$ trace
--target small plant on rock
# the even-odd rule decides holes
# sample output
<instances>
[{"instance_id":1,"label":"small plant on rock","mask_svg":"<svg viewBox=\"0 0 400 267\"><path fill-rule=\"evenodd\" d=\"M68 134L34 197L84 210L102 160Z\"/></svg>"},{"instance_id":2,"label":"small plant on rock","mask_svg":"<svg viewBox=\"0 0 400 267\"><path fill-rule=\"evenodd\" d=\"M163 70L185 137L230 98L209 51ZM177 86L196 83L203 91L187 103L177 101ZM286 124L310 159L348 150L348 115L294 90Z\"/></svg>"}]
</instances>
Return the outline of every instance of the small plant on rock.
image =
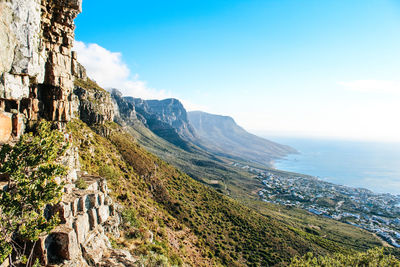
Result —
<instances>
[{"instance_id":1,"label":"small plant on rock","mask_svg":"<svg viewBox=\"0 0 400 267\"><path fill-rule=\"evenodd\" d=\"M88 188L88 185L86 181L82 178L78 178L75 182L75 186L79 189L80 189L84 190Z\"/></svg>"}]
</instances>

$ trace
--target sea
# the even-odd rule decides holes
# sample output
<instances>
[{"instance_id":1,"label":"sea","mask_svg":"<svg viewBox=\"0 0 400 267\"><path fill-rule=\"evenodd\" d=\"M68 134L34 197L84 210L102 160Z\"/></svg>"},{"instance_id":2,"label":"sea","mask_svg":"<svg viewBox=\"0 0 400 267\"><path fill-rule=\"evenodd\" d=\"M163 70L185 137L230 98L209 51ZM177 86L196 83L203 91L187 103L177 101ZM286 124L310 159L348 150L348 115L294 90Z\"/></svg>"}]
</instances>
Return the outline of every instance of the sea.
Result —
<instances>
[{"instance_id":1,"label":"sea","mask_svg":"<svg viewBox=\"0 0 400 267\"><path fill-rule=\"evenodd\" d=\"M400 143L387 143L335 140L323 139L294 138L282 137L266 137L269 139L282 144L288 145L296 149L300 153L289 155L282 159L275 161L274 165L276 169L305 174L317 177L324 181L347 186L364 188L369 189L376 193L388 193L400 195Z\"/></svg>"}]
</instances>

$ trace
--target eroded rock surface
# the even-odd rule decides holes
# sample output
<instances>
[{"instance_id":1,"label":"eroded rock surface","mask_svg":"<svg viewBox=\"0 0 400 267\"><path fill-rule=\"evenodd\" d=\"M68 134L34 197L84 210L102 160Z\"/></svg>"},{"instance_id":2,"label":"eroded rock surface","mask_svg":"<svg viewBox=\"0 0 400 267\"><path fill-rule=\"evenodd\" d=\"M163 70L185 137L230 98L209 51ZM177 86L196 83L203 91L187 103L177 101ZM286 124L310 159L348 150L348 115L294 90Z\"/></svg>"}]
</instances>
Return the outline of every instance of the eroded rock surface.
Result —
<instances>
[{"instance_id":1,"label":"eroded rock surface","mask_svg":"<svg viewBox=\"0 0 400 267\"><path fill-rule=\"evenodd\" d=\"M76 85L74 92L79 98L79 108L78 110L80 119L89 125L98 124L102 124L108 121L114 121L114 114L115 110L113 102L109 92L103 90L87 87L89 88L84 88Z\"/></svg>"},{"instance_id":2,"label":"eroded rock surface","mask_svg":"<svg viewBox=\"0 0 400 267\"><path fill-rule=\"evenodd\" d=\"M76 64L76 54L71 53L74 37L74 19L81 11L81 0L12 0L8 1L0 1L0 60L0 113L16 113L20 116L18 121L14 124L13 131L17 136L23 132L23 125L28 121L44 118L55 121L64 122L69 121L73 115L74 108L72 103L74 99L73 90L73 71ZM4 143L6 138L2 136L0 142Z\"/></svg>"},{"instance_id":3,"label":"eroded rock surface","mask_svg":"<svg viewBox=\"0 0 400 267\"><path fill-rule=\"evenodd\" d=\"M59 214L58 215L62 223L57 227L47 236L43 236L40 241L36 250L36 257L40 259L42 265L77 266L118 266L127 263L133 265L135 260L128 252L112 248L108 236L120 237L118 227L120 223L120 218L118 212L118 208L114 203L108 194L109 191L105 180L100 177L81 175L80 178L84 180L87 185L86 189L79 189L73 184L68 184L64 190L65 192L61 202L47 211L49 215ZM125 255L122 262L121 255Z\"/></svg>"}]
</instances>

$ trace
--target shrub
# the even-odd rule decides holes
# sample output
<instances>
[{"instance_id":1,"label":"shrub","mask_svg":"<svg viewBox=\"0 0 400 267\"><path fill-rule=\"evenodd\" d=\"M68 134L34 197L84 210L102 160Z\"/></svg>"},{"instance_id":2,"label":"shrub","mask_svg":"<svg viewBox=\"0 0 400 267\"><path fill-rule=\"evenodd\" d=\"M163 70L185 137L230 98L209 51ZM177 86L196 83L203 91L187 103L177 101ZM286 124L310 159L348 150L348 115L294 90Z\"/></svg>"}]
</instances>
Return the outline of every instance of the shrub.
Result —
<instances>
[{"instance_id":1,"label":"shrub","mask_svg":"<svg viewBox=\"0 0 400 267\"><path fill-rule=\"evenodd\" d=\"M122 215L123 222L128 224L131 227L138 227L140 226L140 222L137 218L137 211L133 208L128 208L123 210Z\"/></svg>"},{"instance_id":2,"label":"shrub","mask_svg":"<svg viewBox=\"0 0 400 267\"><path fill-rule=\"evenodd\" d=\"M54 216L50 218L46 218L44 214L44 210L47 205L55 204L59 202L61 198L63 185L56 182L56 176L65 175L66 169L54 161L65 152L67 146L63 143L64 138L63 134L56 130L51 130L51 123L43 121L37 125L35 134L31 133L24 134L14 146L7 145L3 145L0 151L0 173L8 179L8 186L0 194L0 242L1 246L0 253L0 260L4 260L10 253L14 253L16 259L17 265L23 263L29 266L33 264L31 257L32 256L28 248L34 247L36 242L41 234L51 231L57 225L59 221L58 217Z\"/></svg>"},{"instance_id":3,"label":"shrub","mask_svg":"<svg viewBox=\"0 0 400 267\"><path fill-rule=\"evenodd\" d=\"M371 249L366 252L354 253L349 255L345 255L340 253L336 253L328 256L324 256L314 257L312 253L308 253L302 257L295 257L292 261L290 266L295 267L332 266L342 267L349 266L371 267L390 266L400 266L400 261L391 255L384 255L383 248L374 248L376 249Z\"/></svg>"},{"instance_id":4,"label":"shrub","mask_svg":"<svg viewBox=\"0 0 400 267\"><path fill-rule=\"evenodd\" d=\"M75 181L75 186L79 189L83 189L81 190L87 189L88 185L84 179L80 178L79 178Z\"/></svg>"}]
</instances>

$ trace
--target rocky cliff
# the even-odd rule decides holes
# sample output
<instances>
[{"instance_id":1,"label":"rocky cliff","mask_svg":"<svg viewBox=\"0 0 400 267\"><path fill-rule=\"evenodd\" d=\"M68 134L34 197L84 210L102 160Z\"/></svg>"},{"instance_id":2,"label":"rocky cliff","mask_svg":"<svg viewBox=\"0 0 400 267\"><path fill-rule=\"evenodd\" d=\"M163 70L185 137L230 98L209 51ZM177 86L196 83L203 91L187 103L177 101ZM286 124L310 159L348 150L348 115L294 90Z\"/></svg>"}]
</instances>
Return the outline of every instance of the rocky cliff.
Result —
<instances>
[{"instance_id":1,"label":"rocky cliff","mask_svg":"<svg viewBox=\"0 0 400 267\"><path fill-rule=\"evenodd\" d=\"M76 53L71 51L74 40L74 19L81 11L81 0L10 0L0 2L0 145L12 141L24 133L25 129L40 119L46 119L54 122L65 132L66 142L73 142L64 125L73 118L80 118L89 125L105 123L114 119L114 105L109 93L102 89L87 77L85 69L77 62ZM118 226L120 222L117 206L108 195L107 182L102 178L81 173L77 147L71 146L67 153L60 161L68 167L68 175L59 179L65 183L63 199L57 206L48 206L45 215L58 214L62 223L49 234L41 237L34 250L34 258L39 258L41 265L84 266L92 265L101 266L133 266L134 260L127 251L112 249L108 236L119 237ZM85 187L75 186L78 179ZM7 266L7 261L1 266Z\"/></svg>"},{"instance_id":2,"label":"rocky cliff","mask_svg":"<svg viewBox=\"0 0 400 267\"><path fill-rule=\"evenodd\" d=\"M69 121L73 115L74 106L73 83L73 77L76 64L76 54L71 52L74 39L74 19L81 11L81 0L12 0L10 1L0 1L0 8L1 14L0 21L0 122L0 142L6 142L13 136L19 136L23 131L26 122L33 121L42 118L60 122Z\"/></svg>"},{"instance_id":3,"label":"rocky cliff","mask_svg":"<svg viewBox=\"0 0 400 267\"><path fill-rule=\"evenodd\" d=\"M58 214L61 222L49 235L42 236L37 244L35 251L35 257L39 258L42 265L57 264L64 266L115 266L119 264L124 264L124 266L132 266L136 260L126 251L113 249L110 243L108 236L120 237L119 231L120 217L118 211L119 206L114 203L108 193L107 183L103 178L99 177L80 174L79 178L87 185L86 188L79 188L73 183L65 185L62 201L56 206L51 208L48 212Z\"/></svg>"},{"instance_id":4,"label":"rocky cliff","mask_svg":"<svg viewBox=\"0 0 400 267\"><path fill-rule=\"evenodd\" d=\"M123 96L121 92L116 89L112 89L111 92L111 96L112 96L115 109L115 115L116 113L115 120L119 125L130 124L132 125L140 123L140 122L137 115L134 104L130 101L129 101L124 97ZM144 119L141 116L142 120Z\"/></svg>"},{"instance_id":5,"label":"rocky cliff","mask_svg":"<svg viewBox=\"0 0 400 267\"><path fill-rule=\"evenodd\" d=\"M187 120L187 113L181 102L176 99L154 100L145 100L138 98L126 97L123 99L134 107L138 118L152 131L157 135L171 143L185 150L191 151L191 150L195 149L191 141L196 135L194 130Z\"/></svg>"},{"instance_id":6,"label":"rocky cliff","mask_svg":"<svg viewBox=\"0 0 400 267\"><path fill-rule=\"evenodd\" d=\"M108 121L113 121L115 116L116 108L110 93L99 87L96 83L92 81L88 78L84 79L80 78L76 78L75 83L74 93L79 99L77 106L76 115L83 121L89 125L99 124L103 124Z\"/></svg>"}]
</instances>

